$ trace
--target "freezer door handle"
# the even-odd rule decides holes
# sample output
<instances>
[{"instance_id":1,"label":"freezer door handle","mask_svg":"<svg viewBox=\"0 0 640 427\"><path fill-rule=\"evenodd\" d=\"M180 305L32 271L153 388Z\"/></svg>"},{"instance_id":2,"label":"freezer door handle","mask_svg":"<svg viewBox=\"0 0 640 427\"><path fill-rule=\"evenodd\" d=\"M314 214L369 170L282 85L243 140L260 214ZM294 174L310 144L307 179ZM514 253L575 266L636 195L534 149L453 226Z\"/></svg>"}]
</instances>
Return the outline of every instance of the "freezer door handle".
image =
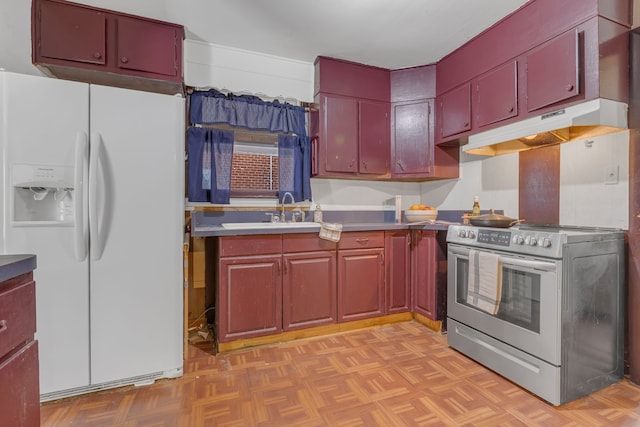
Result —
<instances>
[{"instance_id":1,"label":"freezer door handle","mask_svg":"<svg viewBox=\"0 0 640 427\"><path fill-rule=\"evenodd\" d=\"M102 138L98 132L91 134L90 162L89 163L89 225L90 251L92 260L97 260L101 259L104 248L106 227L107 223L106 213L107 199L106 201L107 192L105 186L105 180L104 148Z\"/></svg>"},{"instance_id":2,"label":"freezer door handle","mask_svg":"<svg viewBox=\"0 0 640 427\"><path fill-rule=\"evenodd\" d=\"M74 230L75 238L75 248L77 261L83 261L87 255L87 247L88 243L87 239L88 227L87 217L86 190L85 184L88 176L88 136L86 132L78 131L76 137L74 167L74 186L75 204L74 208L75 224Z\"/></svg>"}]
</instances>

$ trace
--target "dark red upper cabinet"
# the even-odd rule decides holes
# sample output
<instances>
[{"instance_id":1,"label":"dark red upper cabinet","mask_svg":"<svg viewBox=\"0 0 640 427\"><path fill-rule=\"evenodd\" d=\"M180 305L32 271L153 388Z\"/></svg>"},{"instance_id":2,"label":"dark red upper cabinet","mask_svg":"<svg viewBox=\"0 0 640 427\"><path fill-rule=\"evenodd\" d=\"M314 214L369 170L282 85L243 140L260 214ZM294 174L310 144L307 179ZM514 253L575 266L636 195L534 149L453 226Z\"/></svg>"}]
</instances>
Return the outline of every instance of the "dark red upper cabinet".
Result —
<instances>
[{"instance_id":1,"label":"dark red upper cabinet","mask_svg":"<svg viewBox=\"0 0 640 427\"><path fill-rule=\"evenodd\" d=\"M346 97L324 95L321 97L322 121L323 148L321 146L324 162L324 170L328 172L351 173L357 172L358 166L357 162L358 154L358 100Z\"/></svg>"},{"instance_id":2,"label":"dark red upper cabinet","mask_svg":"<svg viewBox=\"0 0 640 427\"><path fill-rule=\"evenodd\" d=\"M64 79L171 94L183 93L182 52L184 29L179 25L116 12L61 0L33 0L32 11L32 62L48 75Z\"/></svg>"},{"instance_id":3,"label":"dark red upper cabinet","mask_svg":"<svg viewBox=\"0 0 640 427\"><path fill-rule=\"evenodd\" d=\"M389 169L390 147L390 107L388 102L364 101L359 102L359 171L362 174L371 174L382 175L388 173Z\"/></svg>"},{"instance_id":4,"label":"dark red upper cabinet","mask_svg":"<svg viewBox=\"0 0 640 427\"><path fill-rule=\"evenodd\" d=\"M439 125L438 127L441 139L454 135L471 130L471 83L466 83L440 96L438 100L439 108L439 115L438 113Z\"/></svg>"},{"instance_id":5,"label":"dark red upper cabinet","mask_svg":"<svg viewBox=\"0 0 640 427\"><path fill-rule=\"evenodd\" d=\"M177 28L154 22L124 17L120 17L117 21L117 64L119 68L175 77L179 70L177 57L178 53L177 46L181 36Z\"/></svg>"},{"instance_id":6,"label":"dark red upper cabinet","mask_svg":"<svg viewBox=\"0 0 640 427\"><path fill-rule=\"evenodd\" d=\"M557 103L564 102L580 93L579 76L579 36L577 30L573 30L555 38L546 44L534 50L525 56L526 64L526 84L527 110L531 112Z\"/></svg>"},{"instance_id":7,"label":"dark red upper cabinet","mask_svg":"<svg viewBox=\"0 0 640 427\"><path fill-rule=\"evenodd\" d=\"M475 109L478 127L481 127L492 124L517 116L518 112L517 83L518 61L513 61L501 66L477 79L475 86L476 92L474 98L476 105Z\"/></svg>"},{"instance_id":8,"label":"dark red upper cabinet","mask_svg":"<svg viewBox=\"0 0 640 427\"><path fill-rule=\"evenodd\" d=\"M411 102L394 103L392 115L392 159L391 172L393 177L400 177L427 176L431 170L433 145L432 136L432 123L431 106L434 100L423 100Z\"/></svg>"},{"instance_id":9,"label":"dark red upper cabinet","mask_svg":"<svg viewBox=\"0 0 640 427\"><path fill-rule=\"evenodd\" d=\"M43 57L68 61L103 65L106 64L106 15L99 11L73 6L65 3L49 2L41 2L40 19L39 55Z\"/></svg>"},{"instance_id":10,"label":"dark red upper cabinet","mask_svg":"<svg viewBox=\"0 0 640 427\"><path fill-rule=\"evenodd\" d=\"M389 70L319 56L315 63L315 100L319 105L319 112L310 114L310 133L314 141L314 175L322 177L348 177L387 178L389 174L390 150L390 135Z\"/></svg>"}]
</instances>

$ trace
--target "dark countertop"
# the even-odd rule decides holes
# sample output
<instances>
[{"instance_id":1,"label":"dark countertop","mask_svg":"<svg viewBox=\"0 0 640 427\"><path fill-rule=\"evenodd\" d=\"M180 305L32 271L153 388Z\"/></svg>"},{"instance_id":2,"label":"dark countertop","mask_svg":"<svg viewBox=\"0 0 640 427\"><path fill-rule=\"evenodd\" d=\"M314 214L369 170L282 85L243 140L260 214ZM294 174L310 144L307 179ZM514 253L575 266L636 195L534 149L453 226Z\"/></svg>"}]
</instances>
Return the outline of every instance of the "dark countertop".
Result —
<instances>
[{"instance_id":1,"label":"dark countertop","mask_svg":"<svg viewBox=\"0 0 640 427\"><path fill-rule=\"evenodd\" d=\"M240 235L273 234L309 233L320 232L320 225L311 225L307 227L296 226L287 228L287 226L267 225L255 228L235 229L225 228L220 224L227 223L258 223L265 222L265 211L222 211L200 210L190 212L190 231L192 237L207 237ZM387 231L413 229L447 231L449 224L459 224L465 211L457 210L438 210L437 220L434 224L416 223L408 223L403 214L403 222L398 224L394 222L395 213L391 211L323 211L323 219L326 223L341 224L343 232L358 231ZM313 217L313 212L305 212L304 222L311 224ZM495 212L502 213L502 209ZM483 214L490 211L482 211ZM275 213L271 210L266 212Z\"/></svg>"},{"instance_id":2,"label":"dark countertop","mask_svg":"<svg viewBox=\"0 0 640 427\"><path fill-rule=\"evenodd\" d=\"M298 225L294 227L280 226L276 224L267 224L265 218L265 212L259 211L243 212L197 211L191 213L191 235L195 237L207 237L241 235L307 233L320 232L320 225L312 222L312 213L307 213L305 220L309 227ZM402 223L396 224L394 220L394 212L386 211L324 211L323 220L329 224L341 224L343 232L358 231L387 231L412 229L435 230L447 230L449 222L457 220L461 216L456 213L452 216L444 212L438 214L438 224L428 224L420 223L412 224L403 219ZM264 226L246 229L233 229L225 228L220 224L227 223L261 223L265 222Z\"/></svg>"},{"instance_id":3,"label":"dark countertop","mask_svg":"<svg viewBox=\"0 0 640 427\"><path fill-rule=\"evenodd\" d=\"M0 283L28 272L33 271L36 267L36 256L27 254L21 255L0 255Z\"/></svg>"},{"instance_id":4,"label":"dark countertop","mask_svg":"<svg viewBox=\"0 0 640 427\"><path fill-rule=\"evenodd\" d=\"M192 228L192 236L197 237L209 237L220 236L243 235L268 234L312 233L321 231L319 226L289 228L273 226L261 228L239 229L227 229L218 225L211 225L209 226L201 226ZM424 224L414 225L407 223L403 224L387 223L343 223L342 232L359 231L386 231L410 229L435 230L447 230L449 225L443 224Z\"/></svg>"}]
</instances>

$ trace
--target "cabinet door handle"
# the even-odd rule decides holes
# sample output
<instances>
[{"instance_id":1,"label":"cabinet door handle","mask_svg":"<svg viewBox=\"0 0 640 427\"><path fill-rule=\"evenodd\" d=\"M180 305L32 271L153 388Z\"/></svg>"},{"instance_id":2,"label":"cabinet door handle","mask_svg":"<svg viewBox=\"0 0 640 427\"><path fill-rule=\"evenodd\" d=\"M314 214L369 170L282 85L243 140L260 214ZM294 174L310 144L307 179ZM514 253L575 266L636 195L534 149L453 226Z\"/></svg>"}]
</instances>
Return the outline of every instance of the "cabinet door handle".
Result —
<instances>
[{"instance_id":1,"label":"cabinet door handle","mask_svg":"<svg viewBox=\"0 0 640 427\"><path fill-rule=\"evenodd\" d=\"M4 332L8 329L8 325L6 320L1 320L0 323L0 333Z\"/></svg>"},{"instance_id":2,"label":"cabinet door handle","mask_svg":"<svg viewBox=\"0 0 640 427\"><path fill-rule=\"evenodd\" d=\"M381 252L380 255L380 261L381 265L384 265L384 252Z\"/></svg>"},{"instance_id":3,"label":"cabinet door handle","mask_svg":"<svg viewBox=\"0 0 640 427\"><path fill-rule=\"evenodd\" d=\"M351 169L352 169L355 163L355 160L353 160L349 163L348 168Z\"/></svg>"},{"instance_id":4,"label":"cabinet door handle","mask_svg":"<svg viewBox=\"0 0 640 427\"><path fill-rule=\"evenodd\" d=\"M128 64L128 57L121 57L121 62L126 64L127 62Z\"/></svg>"},{"instance_id":5,"label":"cabinet door handle","mask_svg":"<svg viewBox=\"0 0 640 427\"><path fill-rule=\"evenodd\" d=\"M362 163L362 165L364 170L367 170L367 164L364 160Z\"/></svg>"},{"instance_id":6,"label":"cabinet door handle","mask_svg":"<svg viewBox=\"0 0 640 427\"><path fill-rule=\"evenodd\" d=\"M102 56L103 55L99 52L95 52L94 51L93 56L96 59L100 59Z\"/></svg>"},{"instance_id":7,"label":"cabinet door handle","mask_svg":"<svg viewBox=\"0 0 640 427\"><path fill-rule=\"evenodd\" d=\"M510 107L508 111L509 113L513 113L515 109L513 106L511 107Z\"/></svg>"},{"instance_id":8,"label":"cabinet door handle","mask_svg":"<svg viewBox=\"0 0 640 427\"><path fill-rule=\"evenodd\" d=\"M574 89L574 85L573 84L569 84L566 86L566 90L569 92L573 90Z\"/></svg>"}]
</instances>

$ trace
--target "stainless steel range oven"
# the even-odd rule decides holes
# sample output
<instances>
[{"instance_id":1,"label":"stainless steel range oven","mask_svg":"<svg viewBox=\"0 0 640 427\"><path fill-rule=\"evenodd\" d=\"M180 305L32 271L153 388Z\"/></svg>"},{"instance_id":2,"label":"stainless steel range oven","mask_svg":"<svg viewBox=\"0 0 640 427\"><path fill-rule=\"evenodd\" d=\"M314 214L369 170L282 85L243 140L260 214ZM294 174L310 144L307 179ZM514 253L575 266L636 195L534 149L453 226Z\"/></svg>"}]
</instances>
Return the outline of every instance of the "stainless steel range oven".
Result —
<instances>
[{"instance_id":1,"label":"stainless steel range oven","mask_svg":"<svg viewBox=\"0 0 640 427\"><path fill-rule=\"evenodd\" d=\"M622 230L595 228L525 225L505 229L452 225L447 233L448 253L447 324L449 345L556 406L586 395L622 379L623 374L624 280L624 246Z\"/></svg>"}]
</instances>

